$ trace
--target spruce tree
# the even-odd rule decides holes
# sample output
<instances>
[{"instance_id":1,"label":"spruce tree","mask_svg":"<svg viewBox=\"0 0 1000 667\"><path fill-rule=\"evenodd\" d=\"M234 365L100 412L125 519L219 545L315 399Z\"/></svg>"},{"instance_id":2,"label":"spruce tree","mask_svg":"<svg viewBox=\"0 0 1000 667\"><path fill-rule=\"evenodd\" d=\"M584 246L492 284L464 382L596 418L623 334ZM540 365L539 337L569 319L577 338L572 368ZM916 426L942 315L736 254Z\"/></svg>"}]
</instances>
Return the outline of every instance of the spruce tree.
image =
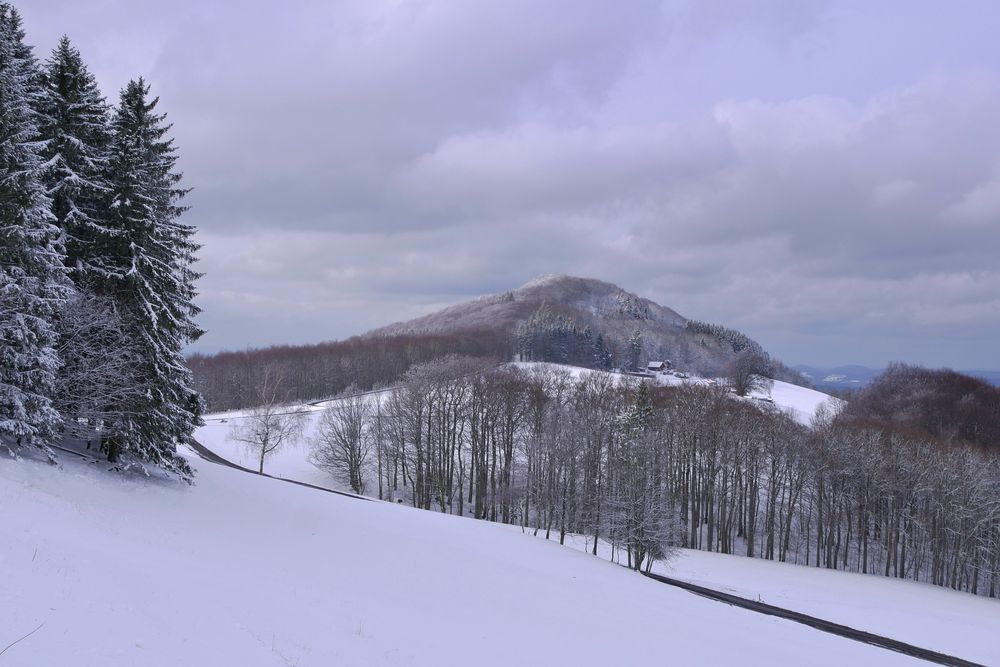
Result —
<instances>
[{"instance_id":1,"label":"spruce tree","mask_svg":"<svg viewBox=\"0 0 1000 667\"><path fill-rule=\"evenodd\" d=\"M30 47L26 45L19 15L8 3L0 3L0 438L19 444L34 444L44 448L60 418L51 401L58 359L54 349L55 337L52 320L66 292L56 228L41 176L43 164L40 154L39 117L36 107L40 73Z\"/></svg>"},{"instance_id":2,"label":"spruce tree","mask_svg":"<svg viewBox=\"0 0 1000 667\"><path fill-rule=\"evenodd\" d=\"M125 452L185 475L191 474L186 462L176 455L176 444L185 441L200 422L202 400L192 386L191 374L182 355L183 346L202 335L191 319L196 315L194 281L200 276L191 269L198 246L192 239L195 229L178 221L186 208L179 203L187 191L180 186L181 174L175 171L176 153L164 115L154 112L159 99L150 97L148 85L141 79L129 83L121 94L120 103L113 117L113 137L109 160L110 203L108 213L108 230L97 239L94 265L104 291L117 301L126 327L144 351L141 378L146 387L122 435L103 444L112 462Z\"/></svg>"},{"instance_id":3,"label":"spruce tree","mask_svg":"<svg viewBox=\"0 0 1000 667\"><path fill-rule=\"evenodd\" d=\"M64 35L47 62L45 70L45 89L43 100L42 137L45 141L46 181L57 223L62 231L66 265L75 283L85 285L92 269L92 260L97 247L94 240L109 235L104 219L109 189L106 180L107 158L110 142L109 110L93 76L87 69L79 52Z\"/></svg>"},{"instance_id":4,"label":"spruce tree","mask_svg":"<svg viewBox=\"0 0 1000 667\"><path fill-rule=\"evenodd\" d=\"M605 344L603 335L599 333L596 338L593 345L593 365L599 369L609 370L612 366L612 357L610 351Z\"/></svg>"}]
</instances>

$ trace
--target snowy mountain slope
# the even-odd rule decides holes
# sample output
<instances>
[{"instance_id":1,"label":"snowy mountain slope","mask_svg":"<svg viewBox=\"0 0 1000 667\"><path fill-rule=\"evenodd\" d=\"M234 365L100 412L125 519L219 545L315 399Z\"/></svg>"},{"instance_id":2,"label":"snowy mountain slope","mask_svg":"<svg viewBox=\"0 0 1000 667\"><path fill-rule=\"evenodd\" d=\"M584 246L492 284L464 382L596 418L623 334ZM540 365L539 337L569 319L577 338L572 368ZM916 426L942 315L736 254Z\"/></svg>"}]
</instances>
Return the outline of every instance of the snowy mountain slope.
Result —
<instances>
[{"instance_id":1,"label":"snowy mountain slope","mask_svg":"<svg viewBox=\"0 0 1000 667\"><path fill-rule=\"evenodd\" d=\"M789 413L802 424L809 425L821 405L828 403L832 405L840 404L841 400L819 391L775 380L770 390L750 392L751 399L758 399L767 398L771 399L776 407Z\"/></svg>"},{"instance_id":2,"label":"snowy mountain slope","mask_svg":"<svg viewBox=\"0 0 1000 667\"><path fill-rule=\"evenodd\" d=\"M501 332L508 336L513 346L517 326L541 309L573 321L581 330L589 326L594 335L601 334L619 364L627 358L627 340L638 330L642 338L644 354L650 358L669 358L699 372L720 372L735 353L731 344L704 333L697 333L686 328L688 319L670 308L601 280L563 275L547 275L535 279L515 289L503 293L481 296L405 322L399 322L367 332L364 337L431 333L438 334L462 332L471 336L480 331Z\"/></svg>"},{"instance_id":3,"label":"snowy mountain slope","mask_svg":"<svg viewBox=\"0 0 1000 667\"><path fill-rule=\"evenodd\" d=\"M671 309L629 293L617 286L600 280L561 275L547 275L535 279L516 289L500 294L482 296L406 322L399 322L374 330L375 335L389 335L410 332L443 331L484 327L508 326L529 316L543 304L561 312L569 312L588 319L617 320L634 323L638 317L631 312L623 312L623 305L628 304L634 312L643 312L643 318L676 329L684 326L686 319Z\"/></svg>"},{"instance_id":4,"label":"snowy mountain slope","mask_svg":"<svg viewBox=\"0 0 1000 667\"><path fill-rule=\"evenodd\" d=\"M0 496L6 536L0 548L5 580L0 608L0 645L6 645L38 626L37 632L8 650L4 658L17 665L123 665L236 664L249 666L378 665L644 664L668 660L683 664L909 664L904 656L721 604L652 582L608 562L492 524L326 494L198 461L199 477L193 488L173 481L120 478L78 461L65 461L62 471L34 461L0 461Z\"/></svg>"}]
</instances>

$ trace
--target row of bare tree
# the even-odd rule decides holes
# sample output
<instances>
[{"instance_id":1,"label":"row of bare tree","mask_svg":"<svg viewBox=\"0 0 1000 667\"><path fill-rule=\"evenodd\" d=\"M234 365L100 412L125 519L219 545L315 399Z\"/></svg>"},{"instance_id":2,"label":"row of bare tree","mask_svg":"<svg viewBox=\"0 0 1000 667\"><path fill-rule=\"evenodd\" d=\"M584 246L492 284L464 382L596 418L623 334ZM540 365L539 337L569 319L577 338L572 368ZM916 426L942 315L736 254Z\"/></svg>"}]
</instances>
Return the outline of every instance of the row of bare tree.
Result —
<instances>
[{"instance_id":1,"label":"row of bare tree","mask_svg":"<svg viewBox=\"0 0 1000 667\"><path fill-rule=\"evenodd\" d=\"M915 433L905 433L878 423L841 419L827 409L809 429L773 407L737 399L714 387L651 388L637 381L604 373L586 373L578 377L559 367L489 368L474 359L449 358L411 368L393 392L345 399L324 413L317 437L316 461L358 490L423 508L523 526L564 540L568 532L586 535L595 554L600 539L625 552L630 567L648 567L674 545L824 567L913 579L991 596L1000 595L1000 461L982 448L942 444Z\"/></svg>"}]
</instances>

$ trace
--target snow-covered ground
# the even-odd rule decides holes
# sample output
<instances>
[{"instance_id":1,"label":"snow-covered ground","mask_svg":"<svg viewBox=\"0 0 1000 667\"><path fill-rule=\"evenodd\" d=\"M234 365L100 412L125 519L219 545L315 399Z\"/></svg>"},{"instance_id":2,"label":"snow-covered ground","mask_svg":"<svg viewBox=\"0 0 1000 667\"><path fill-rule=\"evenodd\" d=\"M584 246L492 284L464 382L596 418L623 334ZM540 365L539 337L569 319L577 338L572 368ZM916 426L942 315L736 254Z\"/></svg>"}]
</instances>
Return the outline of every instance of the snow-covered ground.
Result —
<instances>
[{"instance_id":1,"label":"snow-covered ground","mask_svg":"<svg viewBox=\"0 0 1000 667\"><path fill-rule=\"evenodd\" d=\"M1000 664L1000 642L993 640L1000 625L1000 602L917 583L772 562L684 549L679 558L666 565L657 565L657 571L673 577L811 614L928 648L989 664ZM317 407L310 416L304 440L278 453L266 463L265 470L275 475L337 489L345 487L308 463L309 439L320 415ZM196 435L201 443L229 459L251 468L255 467L255 460L242 446L228 439L228 432L240 413L230 413L224 416L211 416ZM777 408L790 411L801 423L808 423L819 406L831 398L824 393L776 381L769 394ZM695 377L683 379L670 375L659 375L657 381L663 383L705 383L706 379ZM558 366L577 377L590 371L581 368ZM518 364L523 368L539 367L544 364Z\"/></svg>"},{"instance_id":2,"label":"snow-covered ground","mask_svg":"<svg viewBox=\"0 0 1000 667\"><path fill-rule=\"evenodd\" d=\"M309 460L312 439L319 421L320 410L312 410L305 418L303 437L275 451L265 460L264 471L269 474L338 490L345 488L329 475L316 468ZM196 430L195 437L199 442L224 458L232 462L254 470L258 470L259 462L256 456L244 445L231 439L230 435L234 426L243 418L240 412L231 412L224 416L210 415L205 420L205 425Z\"/></svg>"},{"instance_id":3,"label":"snow-covered ground","mask_svg":"<svg viewBox=\"0 0 1000 667\"><path fill-rule=\"evenodd\" d=\"M316 468L309 460L316 431L323 409L334 401L329 400L294 407L307 413L304 417L304 428L300 438L277 450L266 458L264 468L265 473L278 477L300 481L336 490L350 490L347 486L338 482L326 473ZM207 415L204 419L205 424L197 429L194 435L199 442L229 461L254 470L258 470L259 460L247 447L231 438L233 429L247 412L238 410ZM365 393L369 400L375 400L383 391Z\"/></svg>"},{"instance_id":4,"label":"snow-covered ground","mask_svg":"<svg viewBox=\"0 0 1000 667\"><path fill-rule=\"evenodd\" d=\"M603 560L494 524L338 496L198 461L197 484L120 477L100 467L66 459L61 470L38 462L0 460L0 514L5 535L0 545L0 649L36 628L35 633L6 650L3 664L31 666L196 665L476 665L797 664L899 664L915 662L901 655L701 598L646 579ZM926 605L928 629L938 612Z\"/></svg>"},{"instance_id":5,"label":"snow-covered ground","mask_svg":"<svg viewBox=\"0 0 1000 667\"><path fill-rule=\"evenodd\" d=\"M721 554L684 550L678 558L663 569L663 573L682 580L809 614L987 665L1000 665L1000 601L917 582L817 568Z\"/></svg>"},{"instance_id":6,"label":"snow-covered ground","mask_svg":"<svg viewBox=\"0 0 1000 667\"><path fill-rule=\"evenodd\" d=\"M872 575L865 575L689 549L681 549L668 563L656 563L652 571L676 579L803 613L986 665L1000 665L1000 601L921 583ZM582 536L567 535L566 545L588 553L593 542ZM602 558L610 558L610 545L602 541L597 552Z\"/></svg>"},{"instance_id":7,"label":"snow-covered ground","mask_svg":"<svg viewBox=\"0 0 1000 667\"><path fill-rule=\"evenodd\" d=\"M806 425L810 424L818 408L825 403L838 404L841 400L819 391L781 381L774 381L772 386L769 390L752 392L750 395L752 399L769 398L773 400L775 407L788 412L799 422Z\"/></svg>"}]
</instances>

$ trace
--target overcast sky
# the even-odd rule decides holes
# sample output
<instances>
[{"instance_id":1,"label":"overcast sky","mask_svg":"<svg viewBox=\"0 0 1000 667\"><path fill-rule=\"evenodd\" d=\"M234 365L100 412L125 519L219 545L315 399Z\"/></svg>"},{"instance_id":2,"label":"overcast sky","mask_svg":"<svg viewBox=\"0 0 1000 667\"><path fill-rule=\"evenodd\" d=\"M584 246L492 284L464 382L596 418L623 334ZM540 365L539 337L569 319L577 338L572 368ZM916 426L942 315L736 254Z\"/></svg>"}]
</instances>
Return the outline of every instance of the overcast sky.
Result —
<instances>
[{"instance_id":1,"label":"overcast sky","mask_svg":"<svg viewBox=\"0 0 1000 667\"><path fill-rule=\"evenodd\" d=\"M485 293L507 290L543 273L564 273L605 279L693 317L743 329L788 363L882 365L890 359L963 368L1000 368L1000 2L972 1L645 0L253 1L17 0L37 55L44 58L64 31L77 44L111 100L131 76L146 75L174 126L192 207L185 220L201 229L201 324L209 331L194 348L207 351L341 338Z\"/></svg>"}]
</instances>

